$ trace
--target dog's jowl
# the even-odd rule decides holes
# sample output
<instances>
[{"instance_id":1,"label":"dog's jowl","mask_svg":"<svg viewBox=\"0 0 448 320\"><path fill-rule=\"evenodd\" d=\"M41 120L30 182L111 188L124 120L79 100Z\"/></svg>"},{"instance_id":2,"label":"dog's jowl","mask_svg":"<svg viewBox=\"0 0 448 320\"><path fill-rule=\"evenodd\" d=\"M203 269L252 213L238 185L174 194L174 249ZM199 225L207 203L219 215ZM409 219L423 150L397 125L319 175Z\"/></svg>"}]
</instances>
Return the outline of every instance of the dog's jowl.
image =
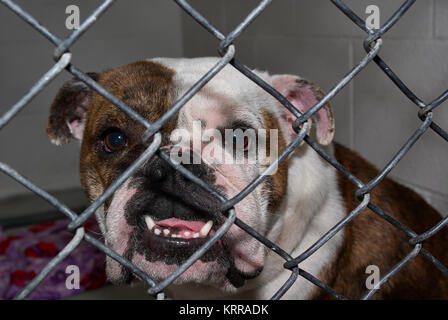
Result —
<instances>
[{"instance_id":1,"label":"dog's jowl","mask_svg":"<svg viewBox=\"0 0 448 320\"><path fill-rule=\"evenodd\" d=\"M237 195L267 167L296 135L292 127L295 117L274 98L230 66L226 67L161 128L162 144L160 149L227 198ZM164 279L208 240L225 221L218 200L184 177L156 154L117 190L96 213L106 244L157 280ZM258 187L235 206L236 217L295 257L307 249L360 203L355 196L356 188L306 144L302 142ZM50 140L56 144L68 143L73 137L81 141L80 166L81 181L87 197L93 202L146 148L141 139L145 129L79 80L72 80L63 85L57 94L51 107L47 129ZM175 298L270 298L290 276L291 272L283 267L284 260L234 224L227 233L169 287ZM348 298L361 298L366 292L366 268L374 264L383 275L413 250L406 235L367 209L322 247L298 265ZM158 58L138 62L100 73L88 73L92 78L150 122L155 121L219 60L212 58L188 59ZM442 217L414 192L386 178L371 194L371 201L401 223L420 233L435 225ZM432 264L419 255L381 288L374 298L448 298L448 282ZM332 141L335 127L331 108L328 103L308 121L310 135L330 154L365 183L377 175L377 170L355 153ZM313 82L291 75L271 75L266 72L254 71L281 93L301 112L305 112L324 96L324 92ZM328 298L327 294L300 276L284 297L290 299ZM448 254L442 248L448 244L448 235L446 229L426 241L423 246L443 263L448 266ZM107 275L115 284L140 281L116 261L107 258Z\"/></svg>"}]
</instances>

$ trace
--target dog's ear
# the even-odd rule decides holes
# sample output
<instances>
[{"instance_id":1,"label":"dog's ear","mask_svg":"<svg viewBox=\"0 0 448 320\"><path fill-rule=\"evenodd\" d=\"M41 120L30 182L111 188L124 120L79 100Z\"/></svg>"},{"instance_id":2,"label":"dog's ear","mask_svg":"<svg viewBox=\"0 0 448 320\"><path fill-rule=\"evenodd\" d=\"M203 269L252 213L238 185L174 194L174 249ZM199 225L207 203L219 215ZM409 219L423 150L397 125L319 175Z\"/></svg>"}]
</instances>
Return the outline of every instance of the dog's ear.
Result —
<instances>
[{"instance_id":1,"label":"dog's ear","mask_svg":"<svg viewBox=\"0 0 448 320\"><path fill-rule=\"evenodd\" d=\"M310 81L303 79L293 75L274 75L270 77L270 82L272 86L289 100L299 111L303 113L307 111L325 95L321 89L315 84ZM324 146L330 144L334 136L334 119L332 110L330 104L326 103L319 111L315 113L311 119L316 128L316 133L317 141ZM288 132L291 136L295 135L292 125L296 118L289 110L282 106L281 107L281 116L286 123ZM309 120L310 128L311 126L311 121Z\"/></svg>"},{"instance_id":2,"label":"dog's ear","mask_svg":"<svg viewBox=\"0 0 448 320\"><path fill-rule=\"evenodd\" d=\"M80 140L82 139L87 113L89 106L91 94L91 89L83 82L77 79L72 79L64 84L59 90L52 103L47 123L47 134L50 140L53 144L60 145L67 143L73 138ZM97 81L100 75L96 73L87 73L93 80Z\"/></svg>"}]
</instances>

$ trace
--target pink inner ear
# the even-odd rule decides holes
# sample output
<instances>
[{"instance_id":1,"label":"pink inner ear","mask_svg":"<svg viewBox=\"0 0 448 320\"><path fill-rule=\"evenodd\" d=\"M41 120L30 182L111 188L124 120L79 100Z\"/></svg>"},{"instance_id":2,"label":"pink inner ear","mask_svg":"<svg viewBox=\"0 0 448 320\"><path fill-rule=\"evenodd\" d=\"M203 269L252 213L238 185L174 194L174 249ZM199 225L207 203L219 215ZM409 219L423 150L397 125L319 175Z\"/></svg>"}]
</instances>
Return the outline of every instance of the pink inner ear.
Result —
<instances>
[{"instance_id":1,"label":"pink inner ear","mask_svg":"<svg viewBox=\"0 0 448 320\"><path fill-rule=\"evenodd\" d=\"M74 138L81 140L83 135L89 100L89 96L87 92L81 92L75 101L77 105L72 108L74 108L73 113L74 119L67 122L70 131Z\"/></svg>"},{"instance_id":2,"label":"pink inner ear","mask_svg":"<svg viewBox=\"0 0 448 320\"><path fill-rule=\"evenodd\" d=\"M69 127L70 131L74 138L81 140L82 138L85 125L85 120L73 120L67 124Z\"/></svg>"},{"instance_id":3,"label":"pink inner ear","mask_svg":"<svg viewBox=\"0 0 448 320\"><path fill-rule=\"evenodd\" d=\"M285 121L288 127L288 134L292 137L296 135L296 133L293 128L292 126L294 122L297 118L288 110L285 107L282 117ZM302 113L306 112L303 110L303 106L300 101L294 101L294 100L287 97L290 102ZM311 126L311 122L309 119L309 123ZM308 133L309 135L309 131L308 129ZM282 108L284 108L283 105Z\"/></svg>"},{"instance_id":4,"label":"pink inner ear","mask_svg":"<svg viewBox=\"0 0 448 320\"><path fill-rule=\"evenodd\" d=\"M272 82L273 86L289 100L300 112L304 113L307 111L318 102L315 92L310 87L304 86L298 81L300 79L295 76L287 75L283 75L279 76L273 76ZM318 112L314 114L312 118L316 126L316 133L320 143L327 144L331 141L333 132L332 124L325 106L324 105ZM285 108L283 117L290 127L296 118L290 111ZM294 135L295 133L291 126L290 134Z\"/></svg>"},{"instance_id":5,"label":"pink inner ear","mask_svg":"<svg viewBox=\"0 0 448 320\"><path fill-rule=\"evenodd\" d=\"M311 89L302 87L303 88L298 88L290 93L290 94L287 98L302 112L306 112L318 102L317 98ZM317 133L317 137L321 140L327 140L328 132L330 128L330 123L327 111L324 105L318 112L314 114L312 118L316 126Z\"/></svg>"}]
</instances>

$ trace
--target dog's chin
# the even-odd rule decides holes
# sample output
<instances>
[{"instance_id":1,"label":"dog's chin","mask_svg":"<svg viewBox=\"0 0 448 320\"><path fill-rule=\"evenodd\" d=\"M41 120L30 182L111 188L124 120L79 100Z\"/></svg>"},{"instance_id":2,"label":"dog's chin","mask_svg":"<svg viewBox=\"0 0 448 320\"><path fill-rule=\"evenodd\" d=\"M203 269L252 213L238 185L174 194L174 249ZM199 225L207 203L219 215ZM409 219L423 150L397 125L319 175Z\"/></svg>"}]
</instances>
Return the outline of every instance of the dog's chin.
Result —
<instances>
[{"instance_id":1,"label":"dog's chin","mask_svg":"<svg viewBox=\"0 0 448 320\"><path fill-rule=\"evenodd\" d=\"M218 259L206 262L199 260L194 263L189 268L173 281L172 285L181 285L194 283L213 287L217 288L224 292L231 294L236 292L238 288L244 284L244 280L239 274L232 277L239 280L232 279L231 272L228 267L221 263L219 257ZM181 265L177 264L168 263L162 260L156 261L148 261L141 253L136 253L131 261L139 268L155 281L159 282L165 279L178 269ZM134 276L133 276L114 260L108 257L106 265L108 280L115 284L120 285L127 283L134 283L142 281Z\"/></svg>"},{"instance_id":2,"label":"dog's chin","mask_svg":"<svg viewBox=\"0 0 448 320\"><path fill-rule=\"evenodd\" d=\"M187 238L171 237L161 234L155 234L153 230L144 229L139 232L133 232L132 247L128 248L124 256L130 260L141 270L158 282L164 280L175 271L206 242L207 242L214 233L214 229L210 231L207 237L191 237ZM195 283L218 288L222 291L231 294L244 285L245 280L254 278L261 272L261 268L249 274L243 272L235 267L235 259L226 244L231 241L224 236L213 245L194 263L173 282L174 285L179 285ZM118 263L108 257L106 267L108 278L112 283L120 284L138 281L131 273Z\"/></svg>"},{"instance_id":3,"label":"dog's chin","mask_svg":"<svg viewBox=\"0 0 448 320\"><path fill-rule=\"evenodd\" d=\"M224 267L216 261L204 262L200 260L197 261L176 279L173 283L173 285L179 285L195 283L220 288L227 292L233 292L236 288L226 277L226 271ZM163 261L151 262L144 259L144 257L137 255L133 261L152 277L155 281L160 281L165 279L177 269L180 265L170 265Z\"/></svg>"}]
</instances>

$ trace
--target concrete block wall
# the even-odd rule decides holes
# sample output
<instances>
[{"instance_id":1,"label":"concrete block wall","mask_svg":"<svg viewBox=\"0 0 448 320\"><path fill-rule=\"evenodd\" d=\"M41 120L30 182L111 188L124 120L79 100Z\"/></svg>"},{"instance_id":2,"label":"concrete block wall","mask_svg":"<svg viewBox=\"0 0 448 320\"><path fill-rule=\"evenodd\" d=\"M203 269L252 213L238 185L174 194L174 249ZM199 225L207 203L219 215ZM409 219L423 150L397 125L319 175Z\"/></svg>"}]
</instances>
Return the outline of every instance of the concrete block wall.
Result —
<instances>
[{"instance_id":1,"label":"concrete block wall","mask_svg":"<svg viewBox=\"0 0 448 320\"><path fill-rule=\"evenodd\" d=\"M292 73L316 81L325 91L331 89L365 54L362 44L365 34L333 5L329 0L274 0L267 9L245 32L236 42L236 57L250 67L277 73ZM336 119L336 140L356 150L379 168L383 168L421 123L417 116L417 109L392 83L376 65L371 64L334 98L332 103ZM426 0L416 2L407 13L386 35L380 54L385 61L420 98L427 102L439 96L448 86L448 0ZM392 172L390 176L414 189L422 195L443 214L448 214L448 143L429 130ZM230 32L256 5L259 0L190 0L191 4L196 8L210 21L224 32ZM190 57L215 55L218 42L187 15L182 13L184 55ZM403 0L345 0L347 4L361 17L366 18L365 8L372 4L379 6L382 24L402 4ZM435 110L434 118L443 129L448 130L448 102Z\"/></svg>"},{"instance_id":2,"label":"concrete block wall","mask_svg":"<svg viewBox=\"0 0 448 320\"><path fill-rule=\"evenodd\" d=\"M134 0L130 1L117 1L70 50L73 54L73 63L83 71L100 71L150 57L157 56L181 56L183 49L180 10L174 2L162 0ZM70 74L63 72L12 121L0 133L0 161L7 163L46 190L55 193L67 190L79 190L78 157L79 147L75 142L62 147L51 146L46 136L45 129L50 104L58 89L63 83L71 78ZM20 98L54 63L52 56L54 49L53 45L4 6L0 5L0 114L2 114ZM32 0L15 1L61 38L68 36L71 31L65 28L66 13L65 8L72 4L78 5L82 22L103 1L97 0ZM25 188L0 173L0 200L19 195L30 194ZM29 210L37 211L43 208L50 209L43 201L39 202L33 197L24 201L32 203ZM0 207L0 218L16 213L14 208L1 202ZM75 199L83 199L80 195Z\"/></svg>"}]
</instances>

